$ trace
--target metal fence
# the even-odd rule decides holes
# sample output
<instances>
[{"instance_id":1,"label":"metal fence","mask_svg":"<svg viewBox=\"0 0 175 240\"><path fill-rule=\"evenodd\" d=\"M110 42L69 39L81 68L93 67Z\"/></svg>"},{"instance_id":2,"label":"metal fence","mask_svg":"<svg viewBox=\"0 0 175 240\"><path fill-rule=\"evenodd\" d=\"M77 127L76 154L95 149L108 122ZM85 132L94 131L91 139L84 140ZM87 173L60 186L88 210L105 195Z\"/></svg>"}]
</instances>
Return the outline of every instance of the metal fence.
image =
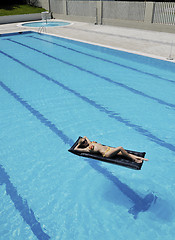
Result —
<instances>
[{"instance_id":1,"label":"metal fence","mask_svg":"<svg viewBox=\"0 0 175 240\"><path fill-rule=\"evenodd\" d=\"M50 3L51 10L54 14L58 14L62 18L71 19L72 15L74 20L83 21L89 21L93 22L92 18L93 19L100 24L104 23L111 24L115 24L115 20L118 24L120 19L124 25L124 21L137 24L140 22L141 26L145 26L149 24L155 25L160 24L165 25L175 25L175 2L161 2L139 1L121 1L95 0L97 1L91 0L37 0L40 4L46 8L46 4Z\"/></svg>"},{"instance_id":2,"label":"metal fence","mask_svg":"<svg viewBox=\"0 0 175 240\"><path fill-rule=\"evenodd\" d=\"M140 21L144 21L144 17L146 4L145 2L138 2L118 1L100 1L102 4L102 16L105 18L116 19L131 20ZM66 3L66 11L67 15L77 16L96 17L96 13L97 1L79 0L50 0L52 8L53 13L63 14L63 8L64 6L63 1L67 2Z\"/></svg>"},{"instance_id":3,"label":"metal fence","mask_svg":"<svg viewBox=\"0 0 175 240\"><path fill-rule=\"evenodd\" d=\"M113 1L103 1L103 17L105 18L116 19L127 20L144 21L145 12L146 4L145 2L139 2Z\"/></svg>"},{"instance_id":4,"label":"metal fence","mask_svg":"<svg viewBox=\"0 0 175 240\"><path fill-rule=\"evenodd\" d=\"M77 1L73 0L74 1L70 0L67 0L67 13L68 15L77 16L94 17L95 17L96 13L96 2L94 1L83 1L75 0Z\"/></svg>"},{"instance_id":5,"label":"metal fence","mask_svg":"<svg viewBox=\"0 0 175 240\"><path fill-rule=\"evenodd\" d=\"M59 14L64 14L64 0L50 0L50 3L51 11L56 13Z\"/></svg>"},{"instance_id":6,"label":"metal fence","mask_svg":"<svg viewBox=\"0 0 175 240\"><path fill-rule=\"evenodd\" d=\"M154 9L153 23L162 24L175 25L175 2L155 2Z\"/></svg>"}]
</instances>

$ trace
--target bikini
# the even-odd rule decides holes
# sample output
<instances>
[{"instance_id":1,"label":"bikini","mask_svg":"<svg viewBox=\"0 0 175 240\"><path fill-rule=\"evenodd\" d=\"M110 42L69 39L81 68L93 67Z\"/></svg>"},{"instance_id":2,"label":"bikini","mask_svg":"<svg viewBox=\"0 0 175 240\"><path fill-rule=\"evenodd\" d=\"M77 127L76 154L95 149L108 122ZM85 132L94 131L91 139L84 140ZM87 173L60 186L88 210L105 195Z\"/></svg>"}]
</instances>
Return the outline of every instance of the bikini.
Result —
<instances>
[{"instance_id":1,"label":"bikini","mask_svg":"<svg viewBox=\"0 0 175 240\"><path fill-rule=\"evenodd\" d=\"M109 147L108 147L105 152L105 153L101 156L106 157L106 153L112 149Z\"/></svg>"},{"instance_id":2,"label":"bikini","mask_svg":"<svg viewBox=\"0 0 175 240\"><path fill-rule=\"evenodd\" d=\"M101 155L104 157L106 157L106 153L111 150L111 147L107 147L106 152L105 150L104 154ZM95 150L94 149L94 145L91 145L90 143L89 149L91 151ZM91 143L98 143L94 141L93 141Z\"/></svg>"},{"instance_id":3,"label":"bikini","mask_svg":"<svg viewBox=\"0 0 175 240\"><path fill-rule=\"evenodd\" d=\"M93 140L90 144L89 148L88 146L89 150L93 151L91 150L94 150L94 145L90 145L93 143L98 143L94 141Z\"/></svg>"}]
</instances>

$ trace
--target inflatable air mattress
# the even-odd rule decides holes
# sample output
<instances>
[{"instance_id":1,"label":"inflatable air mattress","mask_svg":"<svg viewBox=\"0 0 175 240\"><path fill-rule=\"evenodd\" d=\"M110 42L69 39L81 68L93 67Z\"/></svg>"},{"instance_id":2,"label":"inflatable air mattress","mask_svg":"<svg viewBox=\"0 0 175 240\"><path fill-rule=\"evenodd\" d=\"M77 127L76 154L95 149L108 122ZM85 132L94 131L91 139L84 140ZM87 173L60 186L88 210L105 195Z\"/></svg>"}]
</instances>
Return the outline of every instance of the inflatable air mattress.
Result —
<instances>
[{"instance_id":1,"label":"inflatable air mattress","mask_svg":"<svg viewBox=\"0 0 175 240\"><path fill-rule=\"evenodd\" d=\"M73 145L68 151L74 154L84 157L86 157L109 163L118 165L130 168L137 170L140 170L142 166L143 162L141 163L137 163L121 156L113 157L115 158L110 158L104 157L100 154L86 153L74 150L74 149L77 145L79 140L81 137L79 137ZM146 153L144 152L139 152L128 150L126 150L128 153L141 157L145 158L144 157Z\"/></svg>"}]
</instances>

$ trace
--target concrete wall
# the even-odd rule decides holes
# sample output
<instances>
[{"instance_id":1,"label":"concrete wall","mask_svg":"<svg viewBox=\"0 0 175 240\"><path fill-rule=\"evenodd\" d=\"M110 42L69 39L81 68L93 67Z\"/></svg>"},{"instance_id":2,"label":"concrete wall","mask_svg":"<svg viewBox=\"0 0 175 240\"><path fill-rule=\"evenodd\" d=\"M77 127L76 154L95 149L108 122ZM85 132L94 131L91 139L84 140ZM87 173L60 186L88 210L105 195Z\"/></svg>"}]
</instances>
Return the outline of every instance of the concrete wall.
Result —
<instances>
[{"instance_id":1,"label":"concrete wall","mask_svg":"<svg viewBox=\"0 0 175 240\"><path fill-rule=\"evenodd\" d=\"M41 20L41 13L36 13L34 14L15 15L5 16L0 16L0 24L4 24L18 22L33 21L37 20Z\"/></svg>"}]
</instances>

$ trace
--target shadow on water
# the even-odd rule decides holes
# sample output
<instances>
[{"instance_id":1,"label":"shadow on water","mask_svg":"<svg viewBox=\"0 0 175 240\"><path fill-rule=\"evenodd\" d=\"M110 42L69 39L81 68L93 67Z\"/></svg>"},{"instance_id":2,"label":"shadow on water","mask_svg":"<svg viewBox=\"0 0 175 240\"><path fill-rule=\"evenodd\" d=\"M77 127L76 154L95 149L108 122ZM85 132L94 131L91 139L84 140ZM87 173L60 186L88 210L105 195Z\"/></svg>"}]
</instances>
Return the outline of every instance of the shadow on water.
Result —
<instances>
[{"instance_id":1,"label":"shadow on water","mask_svg":"<svg viewBox=\"0 0 175 240\"><path fill-rule=\"evenodd\" d=\"M50 239L50 235L49 237L42 229L40 224L37 220L32 209L29 208L27 201L22 199L22 198L18 193L16 189L10 180L10 178L2 166L1 164L0 166L0 185L1 185L5 184L6 188L6 192L8 196L9 195L15 207L19 212L23 219L30 227L35 236L40 240L46 240Z\"/></svg>"},{"instance_id":2,"label":"shadow on water","mask_svg":"<svg viewBox=\"0 0 175 240\"><path fill-rule=\"evenodd\" d=\"M173 205L166 200L159 198L157 198L156 203L157 204L153 204L150 208L150 212L151 212L154 214L153 219L156 221L157 218L159 221L165 222L169 222L174 221L175 213L174 215L175 210Z\"/></svg>"},{"instance_id":3,"label":"shadow on water","mask_svg":"<svg viewBox=\"0 0 175 240\"><path fill-rule=\"evenodd\" d=\"M122 193L133 202L133 206L128 210L129 213L133 215L134 219L136 219L139 213L147 211L150 207L152 203L155 203L158 197L151 193L147 194L144 198L141 197L135 192L129 186L124 183L123 183L115 176L106 169L103 166L102 168L98 162L96 162L87 160L92 168L93 168L100 173L104 175L112 182L117 186Z\"/></svg>"},{"instance_id":4,"label":"shadow on water","mask_svg":"<svg viewBox=\"0 0 175 240\"><path fill-rule=\"evenodd\" d=\"M128 210L128 213L132 214L135 220L136 219L137 219L139 213L149 211L153 213L155 218L156 218L163 221L172 221L173 217L174 207L165 200L163 200L152 193L147 194L145 197L142 197L138 194L126 184L121 182L119 179L106 169L103 167L101 167L99 162L95 162L90 160L87 160L91 167L93 168L100 173L104 175L121 191L128 200L133 202L133 206ZM122 199L122 204L127 206L128 208L128 201ZM111 200L115 203L120 204L115 200L110 198L110 202ZM117 194L116 197L118 197Z\"/></svg>"}]
</instances>

